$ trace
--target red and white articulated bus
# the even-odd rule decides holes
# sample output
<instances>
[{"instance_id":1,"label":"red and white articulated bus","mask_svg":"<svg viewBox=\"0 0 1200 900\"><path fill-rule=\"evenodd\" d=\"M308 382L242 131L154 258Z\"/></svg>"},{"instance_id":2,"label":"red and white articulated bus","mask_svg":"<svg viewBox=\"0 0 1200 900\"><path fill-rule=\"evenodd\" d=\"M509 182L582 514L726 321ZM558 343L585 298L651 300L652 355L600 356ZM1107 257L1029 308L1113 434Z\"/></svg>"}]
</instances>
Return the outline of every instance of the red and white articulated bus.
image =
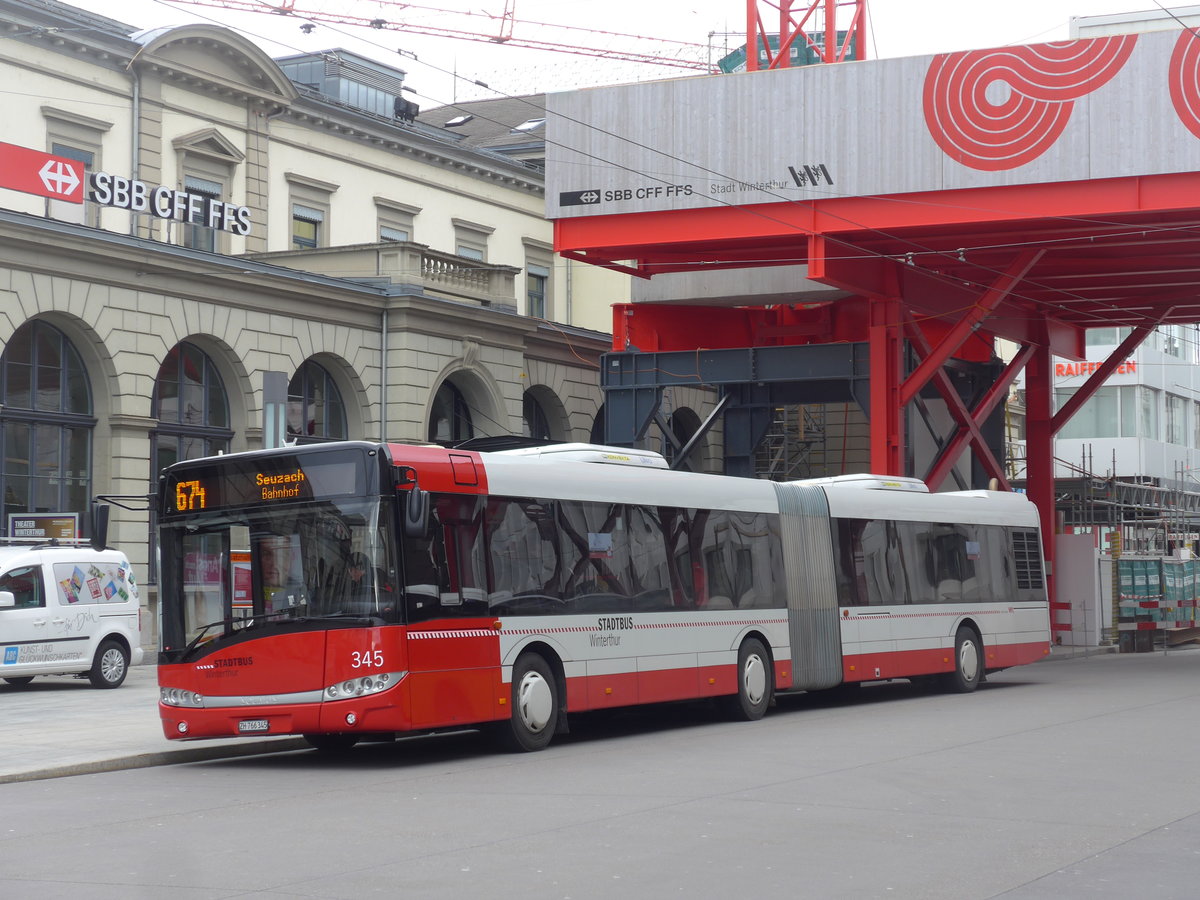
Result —
<instances>
[{"instance_id":1,"label":"red and white articulated bus","mask_svg":"<svg viewBox=\"0 0 1200 900\"><path fill-rule=\"evenodd\" d=\"M165 735L172 740L297 733L319 748L345 748L360 740L467 727L491 727L515 750L541 750L579 711L716 697L738 718L760 719L777 694L894 678L938 677L951 691L973 691L989 671L1039 660L1049 653L1049 618L1036 509L1023 495L986 491L931 493L916 479L855 476L787 483L671 471L657 453L574 444L484 452L439 447L346 442L232 454L177 463L164 471L158 503L161 557L160 711Z\"/></svg>"}]
</instances>

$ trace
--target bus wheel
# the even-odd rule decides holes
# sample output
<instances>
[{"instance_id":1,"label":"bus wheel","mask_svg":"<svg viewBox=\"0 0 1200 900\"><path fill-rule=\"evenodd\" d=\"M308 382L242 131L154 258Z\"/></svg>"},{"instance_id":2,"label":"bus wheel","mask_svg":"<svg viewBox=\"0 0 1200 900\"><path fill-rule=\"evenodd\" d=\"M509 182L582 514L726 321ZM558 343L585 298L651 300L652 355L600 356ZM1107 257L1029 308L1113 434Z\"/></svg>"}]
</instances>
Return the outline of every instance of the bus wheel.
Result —
<instances>
[{"instance_id":1,"label":"bus wheel","mask_svg":"<svg viewBox=\"0 0 1200 900\"><path fill-rule=\"evenodd\" d=\"M120 644L111 640L106 640L100 645L95 656L93 667L88 673L89 680L94 687L101 688L115 688L120 686L126 678L129 666L129 655Z\"/></svg>"},{"instance_id":2,"label":"bus wheel","mask_svg":"<svg viewBox=\"0 0 1200 900\"><path fill-rule=\"evenodd\" d=\"M23 676L19 677L8 677L4 678L4 681L9 684L16 687L23 687L28 685L34 680L34 676Z\"/></svg>"},{"instance_id":3,"label":"bus wheel","mask_svg":"<svg viewBox=\"0 0 1200 900\"><path fill-rule=\"evenodd\" d=\"M529 653L519 658L513 670L510 720L501 732L502 741L508 749L518 752L536 751L546 748L556 730L559 711L556 681L546 660L536 653Z\"/></svg>"},{"instance_id":4,"label":"bus wheel","mask_svg":"<svg viewBox=\"0 0 1200 900\"><path fill-rule=\"evenodd\" d=\"M358 736L350 734L304 734L302 738L315 749L323 753L340 753L350 750L358 741Z\"/></svg>"},{"instance_id":5,"label":"bus wheel","mask_svg":"<svg viewBox=\"0 0 1200 900\"><path fill-rule=\"evenodd\" d=\"M954 670L946 675L943 682L947 690L952 692L965 693L975 691L983 677L983 654L980 640L977 635L971 628L961 627L956 634L954 662Z\"/></svg>"},{"instance_id":6,"label":"bus wheel","mask_svg":"<svg viewBox=\"0 0 1200 900\"><path fill-rule=\"evenodd\" d=\"M754 721L762 718L773 699L774 687L771 658L763 643L754 637L743 642L739 650L738 663L738 693L730 698L729 709L735 718Z\"/></svg>"}]
</instances>

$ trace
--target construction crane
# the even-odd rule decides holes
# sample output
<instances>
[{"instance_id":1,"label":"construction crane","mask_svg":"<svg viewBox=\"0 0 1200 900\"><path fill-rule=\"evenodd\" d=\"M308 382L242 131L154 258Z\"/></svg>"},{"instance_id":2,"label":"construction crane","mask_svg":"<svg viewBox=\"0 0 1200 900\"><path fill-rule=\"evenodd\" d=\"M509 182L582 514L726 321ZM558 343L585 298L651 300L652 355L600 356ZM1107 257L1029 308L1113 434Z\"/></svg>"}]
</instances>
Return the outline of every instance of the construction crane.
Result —
<instances>
[{"instance_id":1,"label":"construction crane","mask_svg":"<svg viewBox=\"0 0 1200 900\"><path fill-rule=\"evenodd\" d=\"M595 57L605 59L713 73L717 70L708 58L710 47L698 43L532 20L520 20L521 25L610 38L641 41L674 48L674 55L658 52L641 52L535 39L516 35L515 0L505 0L502 13L454 9L386 0L376 0L381 7L396 7L397 18L367 17L300 7L292 0L270 3L265 0L166 0L172 4L216 7L230 10L292 16L308 21L404 32ZM865 58L866 0L746 0L746 70L786 68L795 60L829 63ZM495 26L488 30L444 27L412 20L411 13L458 17Z\"/></svg>"},{"instance_id":2,"label":"construction crane","mask_svg":"<svg viewBox=\"0 0 1200 900\"><path fill-rule=\"evenodd\" d=\"M747 0L747 70L787 68L802 47L808 56L824 64L865 58L866 0L778 0ZM764 7L775 13L774 21L764 18L760 11ZM749 52L752 46L760 52Z\"/></svg>"},{"instance_id":3,"label":"construction crane","mask_svg":"<svg viewBox=\"0 0 1200 900\"><path fill-rule=\"evenodd\" d=\"M703 44L552 23L521 20L521 24L626 40L631 39L674 47L676 55L611 49L527 38L514 34L515 0L506 0L503 13L495 14L381 0L380 5L396 7L396 19L360 16L303 8L294 0L281 0L275 4L256 0L168 0L171 4L216 7L229 10L292 16L310 21L508 45L521 48L570 53L598 58L708 72L714 72L714 67L705 60L709 48ZM466 17L475 21L485 20L495 25L495 32L446 27L405 20L402 15L413 12Z\"/></svg>"}]
</instances>

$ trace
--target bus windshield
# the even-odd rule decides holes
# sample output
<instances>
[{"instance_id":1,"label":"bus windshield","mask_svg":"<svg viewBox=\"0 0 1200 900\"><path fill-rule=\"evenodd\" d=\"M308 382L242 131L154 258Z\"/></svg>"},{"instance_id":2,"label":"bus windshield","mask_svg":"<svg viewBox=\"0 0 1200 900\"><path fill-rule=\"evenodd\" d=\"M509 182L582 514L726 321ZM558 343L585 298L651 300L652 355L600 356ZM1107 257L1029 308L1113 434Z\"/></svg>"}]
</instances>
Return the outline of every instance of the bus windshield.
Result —
<instances>
[{"instance_id":1,"label":"bus windshield","mask_svg":"<svg viewBox=\"0 0 1200 900\"><path fill-rule=\"evenodd\" d=\"M370 497L244 510L229 509L219 516L166 524L162 530L162 648L165 653L184 653L253 628L330 625L367 619L400 621L393 590L397 580L391 500Z\"/></svg>"}]
</instances>

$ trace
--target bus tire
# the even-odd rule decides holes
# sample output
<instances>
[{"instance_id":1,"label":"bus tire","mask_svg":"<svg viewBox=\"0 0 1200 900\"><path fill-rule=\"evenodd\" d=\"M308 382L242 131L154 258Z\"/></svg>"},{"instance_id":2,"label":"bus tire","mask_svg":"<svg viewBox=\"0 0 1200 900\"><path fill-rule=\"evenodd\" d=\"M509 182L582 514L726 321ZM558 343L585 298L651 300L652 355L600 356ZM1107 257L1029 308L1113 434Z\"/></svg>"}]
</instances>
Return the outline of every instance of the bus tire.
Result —
<instances>
[{"instance_id":1,"label":"bus tire","mask_svg":"<svg viewBox=\"0 0 1200 900\"><path fill-rule=\"evenodd\" d=\"M129 668L129 654L122 645L113 640L105 640L100 645L94 658L93 668L87 673L93 687L105 689L117 688L124 682Z\"/></svg>"},{"instance_id":2,"label":"bus tire","mask_svg":"<svg viewBox=\"0 0 1200 900\"><path fill-rule=\"evenodd\" d=\"M547 661L538 653L527 653L519 657L513 668L510 717L507 723L501 725L500 735L503 746L514 752L529 752L542 750L549 744L556 730L559 713L559 702L557 682Z\"/></svg>"},{"instance_id":3,"label":"bus tire","mask_svg":"<svg viewBox=\"0 0 1200 900\"><path fill-rule=\"evenodd\" d=\"M948 691L958 693L968 693L976 690L983 678L984 656L980 638L972 628L963 626L958 629L955 640L954 669L944 677L943 684Z\"/></svg>"},{"instance_id":4,"label":"bus tire","mask_svg":"<svg viewBox=\"0 0 1200 900\"><path fill-rule=\"evenodd\" d=\"M735 719L750 721L761 719L770 705L774 695L774 682L771 658L764 644L758 638L747 638L740 646L738 656L737 682L738 692L729 698L729 710Z\"/></svg>"},{"instance_id":5,"label":"bus tire","mask_svg":"<svg viewBox=\"0 0 1200 900\"><path fill-rule=\"evenodd\" d=\"M34 680L34 676L21 676L19 677L8 677L4 678L5 682L15 687L23 687L29 685Z\"/></svg>"},{"instance_id":6,"label":"bus tire","mask_svg":"<svg viewBox=\"0 0 1200 900\"><path fill-rule=\"evenodd\" d=\"M333 733L335 734L304 734L303 738L309 745L319 752L329 754L343 753L351 749L358 741L358 736L351 734Z\"/></svg>"}]
</instances>

